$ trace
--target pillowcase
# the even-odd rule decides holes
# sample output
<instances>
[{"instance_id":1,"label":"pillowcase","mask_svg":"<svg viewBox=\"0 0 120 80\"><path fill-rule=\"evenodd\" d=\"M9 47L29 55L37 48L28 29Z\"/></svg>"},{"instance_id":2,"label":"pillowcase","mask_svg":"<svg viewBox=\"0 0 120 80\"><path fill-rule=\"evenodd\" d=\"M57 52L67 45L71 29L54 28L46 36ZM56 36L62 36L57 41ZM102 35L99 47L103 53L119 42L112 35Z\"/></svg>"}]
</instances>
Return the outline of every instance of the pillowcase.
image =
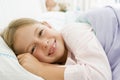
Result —
<instances>
[{"instance_id":1,"label":"pillowcase","mask_svg":"<svg viewBox=\"0 0 120 80\"><path fill-rule=\"evenodd\" d=\"M41 77L39 77L29 72L22 67L19 63L17 59L17 58L14 53L7 45L4 41L2 37L0 35L0 80L45 80Z\"/></svg>"}]
</instances>

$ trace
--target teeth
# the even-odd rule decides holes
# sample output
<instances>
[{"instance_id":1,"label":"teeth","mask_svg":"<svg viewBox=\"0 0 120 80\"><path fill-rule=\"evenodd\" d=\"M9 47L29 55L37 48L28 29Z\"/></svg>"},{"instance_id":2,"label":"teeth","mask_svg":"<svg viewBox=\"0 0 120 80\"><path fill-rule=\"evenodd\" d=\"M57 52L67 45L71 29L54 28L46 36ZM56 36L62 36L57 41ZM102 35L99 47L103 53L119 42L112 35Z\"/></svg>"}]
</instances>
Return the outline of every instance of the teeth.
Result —
<instances>
[{"instance_id":1,"label":"teeth","mask_svg":"<svg viewBox=\"0 0 120 80\"><path fill-rule=\"evenodd\" d=\"M49 56L50 55L53 53L56 46L56 44L54 42L53 45L50 50L49 52Z\"/></svg>"}]
</instances>

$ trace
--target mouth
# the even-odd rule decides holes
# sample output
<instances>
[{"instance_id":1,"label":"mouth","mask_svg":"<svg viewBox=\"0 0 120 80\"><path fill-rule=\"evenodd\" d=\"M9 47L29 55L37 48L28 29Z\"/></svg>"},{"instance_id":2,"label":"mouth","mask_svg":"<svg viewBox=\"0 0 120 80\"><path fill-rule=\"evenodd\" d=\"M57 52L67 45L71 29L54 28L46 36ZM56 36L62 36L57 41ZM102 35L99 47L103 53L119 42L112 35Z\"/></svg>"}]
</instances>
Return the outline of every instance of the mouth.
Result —
<instances>
[{"instance_id":1,"label":"mouth","mask_svg":"<svg viewBox=\"0 0 120 80\"><path fill-rule=\"evenodd\" d=\"M54 40L50 47L48 56L50 56L54 54L56 49L56 40Z\"/></svg>"}]
</instances>

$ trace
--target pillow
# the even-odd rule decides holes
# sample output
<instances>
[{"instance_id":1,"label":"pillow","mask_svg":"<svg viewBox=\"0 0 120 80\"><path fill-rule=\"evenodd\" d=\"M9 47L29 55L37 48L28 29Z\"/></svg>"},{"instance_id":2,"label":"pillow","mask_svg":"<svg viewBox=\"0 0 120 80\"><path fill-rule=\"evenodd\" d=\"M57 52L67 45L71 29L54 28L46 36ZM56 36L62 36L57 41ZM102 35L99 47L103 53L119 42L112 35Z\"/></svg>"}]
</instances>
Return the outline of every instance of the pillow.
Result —
<instances>
[{"instance_id":1,"label":"pillow","mask_svg":"<svg viewBox=\"0 0 120 80\"><path fill-rule=\"evenodd\" d=\"M17 59L14 53L7 45L4 41L0 35L0 80L45 80L41 77L39 77L31 73L26 70L19 64Z\"/></svg>"},{"instance_id":2,"label":"pillow","mask_svg":"<svg viewBox=\"0 0 120 80\"><path fill-rule=\"evenodd\" d=\"M36 17L37 20L42 21L46 21L54 28L59 31L60 30L64 27L65 24L72 23L76 21L77 17L83 14L80 10L80 12L78 11L69 11L67 12L48 12L41 14L40 15L37 19Z\"/></svg>"},{"instance_id":3,"label":"pillow","mask_svg":"<svg viewBox=\"0 0 120 80\"><path fill-rule=\"evenodd\" d=\"M45 12L47 13L40 14L39 18L37 19L36 17L37 20L42 21L47 21L51 26L57 30L59 30L63 27L66 22L66 21L65 17L66 13L60 12Z\"/></svg>"}]
</instances>

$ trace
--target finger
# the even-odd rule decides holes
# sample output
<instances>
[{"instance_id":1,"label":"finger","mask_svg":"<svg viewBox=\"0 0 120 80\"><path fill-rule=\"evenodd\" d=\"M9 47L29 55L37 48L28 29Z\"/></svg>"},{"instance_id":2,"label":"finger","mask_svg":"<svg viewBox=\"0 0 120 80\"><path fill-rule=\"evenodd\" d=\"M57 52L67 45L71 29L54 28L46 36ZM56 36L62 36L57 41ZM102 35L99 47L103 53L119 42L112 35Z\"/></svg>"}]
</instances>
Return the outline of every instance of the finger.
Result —
<instances>
[{"instance_id":1,"label":"finger","mask_svg":"<svg viewBox=\"0 0 120 80\"><path fill-rule=\"evenodd\" d=\"M31 57L30 53L24 53L17 56L17 57L20 64L23 64L28 58L29 60L30 55Z\"/></svg>"},{"instance_id":2,"label":"finger","mask_svg":"<svg viewBox=\"0 0 120 80\"><path fill-rule=\"evenodd\" d=\"M20 54L17 56L18 60L22 58L25 54L23 53L24 54Z\"/></svg>"},{"instance_id":3,"label":"finger","mask_svg":"<svg viewBox=\"0 0 120 80\"><path fill-rule=\"evenodd\" d=\"M30 53L24 53L20 54L16 57L19 59L24 56L26 55L30 55Z\"/></svg>"},{"instance_id":4,"label":"finger","mask_svg":"<svg viewBox=\"0 0 120 80\"><path fill-rule=\"evenodd\" d=\"M24 56L22 55L18 55L20 56L17 56L19 63L22 64L24 59Z\"/></svg>"}]
</instances>

